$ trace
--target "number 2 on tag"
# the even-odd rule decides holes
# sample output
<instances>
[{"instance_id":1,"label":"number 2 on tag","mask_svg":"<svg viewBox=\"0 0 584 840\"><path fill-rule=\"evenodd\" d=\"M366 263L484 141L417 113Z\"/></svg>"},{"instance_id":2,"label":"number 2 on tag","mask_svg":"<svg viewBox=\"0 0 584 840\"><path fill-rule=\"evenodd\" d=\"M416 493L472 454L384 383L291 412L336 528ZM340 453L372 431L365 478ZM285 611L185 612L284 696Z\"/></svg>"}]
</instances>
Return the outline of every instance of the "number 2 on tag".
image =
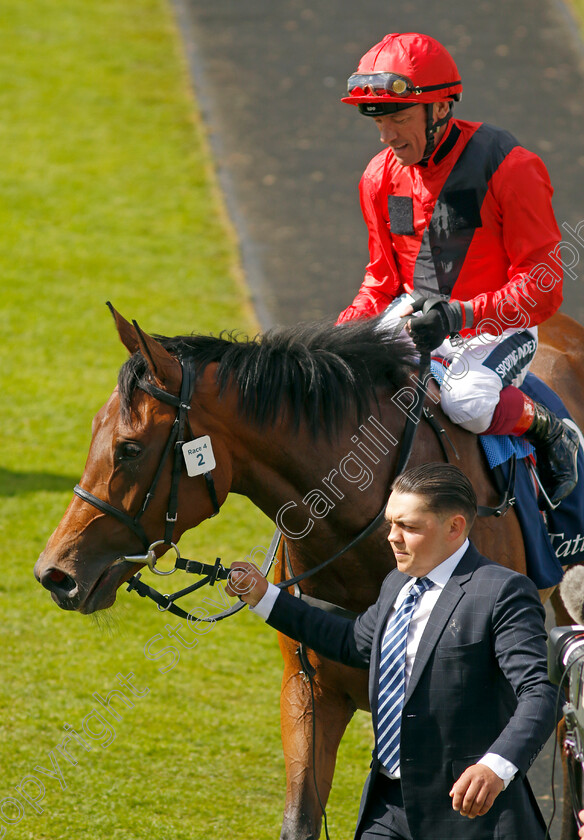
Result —
<instances>
[{"instance_id":1,"label":"number 2 on tag","mask_svg":"<svg viewBox=\"0 0 584 840\"><path fill-rule=\"evenodd\" d=\"M216 466L215 458L210 438L207 434L185 443L182 448L188 476L193 477L202 474L211 470Z\"/></svg>"}]
</instances>

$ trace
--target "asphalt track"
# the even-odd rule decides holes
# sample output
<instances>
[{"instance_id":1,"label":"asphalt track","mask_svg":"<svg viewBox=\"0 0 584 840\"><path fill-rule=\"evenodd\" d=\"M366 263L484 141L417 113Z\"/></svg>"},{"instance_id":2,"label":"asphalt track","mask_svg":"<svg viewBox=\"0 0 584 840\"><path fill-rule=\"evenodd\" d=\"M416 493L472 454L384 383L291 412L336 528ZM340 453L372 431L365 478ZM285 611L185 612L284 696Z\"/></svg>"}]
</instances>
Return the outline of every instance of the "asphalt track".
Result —
<instances>
[{"instance_id":1,"label":"asphalt track","mask_svg":"<svg viewBox=\"0 0 584 840\"><path fill-rule=\"evenodd\" d=\"M423 31L441 40L455 56L464 84L463 101L455 107L457 117L502 125L545 160L555 189L554 206L558 222L575 228L584 218L584 46L570 12L560 0L452 0L448 2L367 0L172 0L228 209L239 238L243 265L261 327L337 315L352 299L361 281L367 257L366 234L359 207L357 186L364 167L380 147L375 125L339 100L361 54L389 31ZM564 285L564 310L584 324L584 299L580 279L584 274L584 245L571 258L580 262ZM529 774L546 819L551 812L550 776L553 748L551 740Z\"/></svg>"},{"instance_id":2,"label":"asphalt track","mask_svg":"<svg viewBox=\"0 0 584 840\"><path fill-rule=\"evenodd\" d=\"M455 107L458 117L502 125L546 161L555 189L554 205L558 221L575 226L584 216L584 48L573 19L561 0L451 0L447 3L410 0L397 4L381 0L173 0L185 41L198 98L207 125L221 183L240 241L245 272L262 327L336 315L353 297L361 281L367 257L366 236L356 189L365 164L381 148L373 122L339 100L361 54L388 31L426 31L441 40L454 54L464 82L463 101ZM584 300L578 279L565 282L565 309L584 323ZM584 274L584 249L582 245L580 273Z\"/></svg>"}]
</instances>

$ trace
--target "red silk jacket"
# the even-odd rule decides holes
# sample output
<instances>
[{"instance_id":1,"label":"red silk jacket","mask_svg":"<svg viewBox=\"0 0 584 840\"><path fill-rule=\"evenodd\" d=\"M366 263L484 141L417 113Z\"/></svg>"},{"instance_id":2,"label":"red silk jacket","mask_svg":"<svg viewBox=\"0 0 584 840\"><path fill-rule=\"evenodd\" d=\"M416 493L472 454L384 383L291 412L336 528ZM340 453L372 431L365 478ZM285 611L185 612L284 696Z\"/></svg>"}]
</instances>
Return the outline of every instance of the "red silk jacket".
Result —
<instances>
[{"instance_id":1,"label":"red silk jacket","mask_svg":"<svg viewBox=\"0 0 584 840\"><path fill-rule=\"evenodd\" d=\"M338 322L379 314L401 293L415 290L424 296L442 295L459 302L463 310L463 336L483 331L497 334L510 327L520 328L537 325L550 317L561 305L563 273L558 246L561 237L551 205L552 189L546 167L538 156L522 147L509 132L481 123L453 120L427 165L401 166L389 147L372 159L360 182L361 207L368 228L370 259L363 284L353 302L338 318Z\"/></svg>"}]
</instances>

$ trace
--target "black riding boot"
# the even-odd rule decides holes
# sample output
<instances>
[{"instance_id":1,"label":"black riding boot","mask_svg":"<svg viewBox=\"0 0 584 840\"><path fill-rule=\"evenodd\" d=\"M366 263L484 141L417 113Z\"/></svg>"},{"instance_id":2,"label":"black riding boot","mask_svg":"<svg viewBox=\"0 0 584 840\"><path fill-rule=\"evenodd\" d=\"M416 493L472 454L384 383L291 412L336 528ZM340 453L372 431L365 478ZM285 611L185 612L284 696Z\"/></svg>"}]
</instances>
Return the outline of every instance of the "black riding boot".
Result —
<instances>
[{"instance_id":1,"label":"black riding boot","mask_svg":"<svg viewBox=\"0 0 584 840\"><path fill-rule=\"evenodd\" d=\"M537 456L537 468L543 485L553 506L557 506L559 502L573 491L577 483L577 456L579 445L579 437L576 431L566 425L546 407L540 403L534 402L534 420L524 436L534 445Z\"/></svg>"}]
</instances>

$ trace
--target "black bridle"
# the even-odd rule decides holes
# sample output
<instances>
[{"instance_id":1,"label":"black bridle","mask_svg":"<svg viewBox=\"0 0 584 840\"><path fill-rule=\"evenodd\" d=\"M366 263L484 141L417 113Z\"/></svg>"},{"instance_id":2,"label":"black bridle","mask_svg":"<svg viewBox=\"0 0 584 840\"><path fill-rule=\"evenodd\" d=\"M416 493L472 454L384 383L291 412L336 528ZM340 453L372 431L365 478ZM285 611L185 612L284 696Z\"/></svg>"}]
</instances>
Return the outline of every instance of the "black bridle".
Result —
<instances>
[{"instance_id":1,"label":"black bridle","mask_svg":"<svg viewBox=\"0 0 584 840\"><path fill-rule=\"evenodd\" d=\"M157 603L159 608L186 619L190 615L173 602L206 584L213 585L218 579L226 580L231 572L223 567L219 558L211 565L183 558L173 540L174 528L177 520L179 483L183 467L182 447L185 442L185 430L188 426L192 438L188 417L195 382L192 369L180 360L182 372L181 392L179 397L142 378L137 386L151 396L176 408L177 412L156 473L139 512L133 516L101 499L79 485L74 488L75 494L84 501L118 520L138 536L147 554L121 556L118 561L141 562L147 564L153 572L159 575L168 575L179 569L187 572L205 576L202 580L172 595L164 595L141 581L139 572L128 581L128 591L136 590L141 597L149 597ZM141 523L141 519L153 498L165 465L174 448L174 457L170 490L163 538L155 541L149 539ZM429 369L429 356L421 359L417 390L417 402L409 418L404 428L395 476L404 469L409 459L418 422L421 416L426 390L426 375ZM375 531L384 522L386 502L385 496L383 506L371 522L366 526L345 546L320 564L278 584L282 589L294 585L324 569ZM156 569L156 547L166 545L176 552L175 566L167 572ZM205 472L204 477L214 511L210 518L218 513L220 509L211 472ZM277 530L261 570L264 575L270 570L281 535ZM245 603L241 602L208 620L218 620L234 613L243 607Z\"/></svg>"},{"instance_id":2,"label":"black bridle","mask_svg":"<svg viewBox=\"0 0 584 840\"><path fill-rule=\"evenodd\" d=\"M188 414L195 384L195 378L192 369L180 360L182 372L181 391L178 397L145 379L139 380L137 387L156 399L176 408L176 416L173 423L156 472L139 511L134 517L122 510L101 499L79 485L75 485L74 492L78 497L105 513L112 516L131 530L142 542L146 554L120 557L124 560L146 563L157 574L169 574L156 569L156 547L163 544L176 550L177 558L185 563L190 562L181 557L173 540L178 513L178 502L179 484L183 466L183 452L182 447L185 442L185 431L187 427L192 440L193 436L188 419ZM147 536L141 521L153 498L167 461L172 451L174 455L172 469L171 484L165 520L164 538L153 541ZM220 509L212 473L210 471L203 474L213 509L210 518L218 514Z\"/></svg>"},{"instance_id":3,"label":"black bridle","mask_svg":"<svg viewBox=\"0 0 584 840\"><path fill-rule=\"evenodd\" d=\"M154 600L161 611L168 611L186 620L191 615L173 602L207 584L212 586L219 580L228 580L231 570L223 568L220 558L212 565L182 557L177 546L173 541L174 529L177 520L179 484L184 462L182 448L185 442L185 428L194 438L188 418L195 382L194 371L179 358L182 371L181 391L178 397L142 378L136 386L156 399L176 408L177 412L157 470L140 510L134 517L96 496L79 485L75 486L74 493L85 502L110 515L129 528L141 541L146 551L143 555L121 555L116 562L145 563L156 575L167 576L179 569L185 572L204 576L200 581L171 595L164 595L141 581L139 572L129 579L127 589ZM429 353L422 353L416 387L416 404L410 409L402 434L397 466L392 481L404 470L409 460L417 427L422 415L429 422L438 437L447 461L448 455L441 439L442 430L424 406L430 362ZM153 541L149 539L141 523L141 519L153 498L165 465L174 448L174 456L170 490L163 538ZM385 520L388 490L381 508L376 516L346 545L318 565L277 584L281 589L293 586L324 569L377 530ZM167 572L156 568L157 557L155 549L164 544L176 553L175 566ZM514 473L501 503L497 508L479 508L479 516L502 515L515 500L511 497ZM218 515L220 508L212 474L209 470L203 475L213 508L210 518ZM274 561L281 534L277 530L260 571L267 576ZM235 613L245 606L243 601L216 615L198 620L211 621L219 620Z\"/></svg>"}]
</instances>

